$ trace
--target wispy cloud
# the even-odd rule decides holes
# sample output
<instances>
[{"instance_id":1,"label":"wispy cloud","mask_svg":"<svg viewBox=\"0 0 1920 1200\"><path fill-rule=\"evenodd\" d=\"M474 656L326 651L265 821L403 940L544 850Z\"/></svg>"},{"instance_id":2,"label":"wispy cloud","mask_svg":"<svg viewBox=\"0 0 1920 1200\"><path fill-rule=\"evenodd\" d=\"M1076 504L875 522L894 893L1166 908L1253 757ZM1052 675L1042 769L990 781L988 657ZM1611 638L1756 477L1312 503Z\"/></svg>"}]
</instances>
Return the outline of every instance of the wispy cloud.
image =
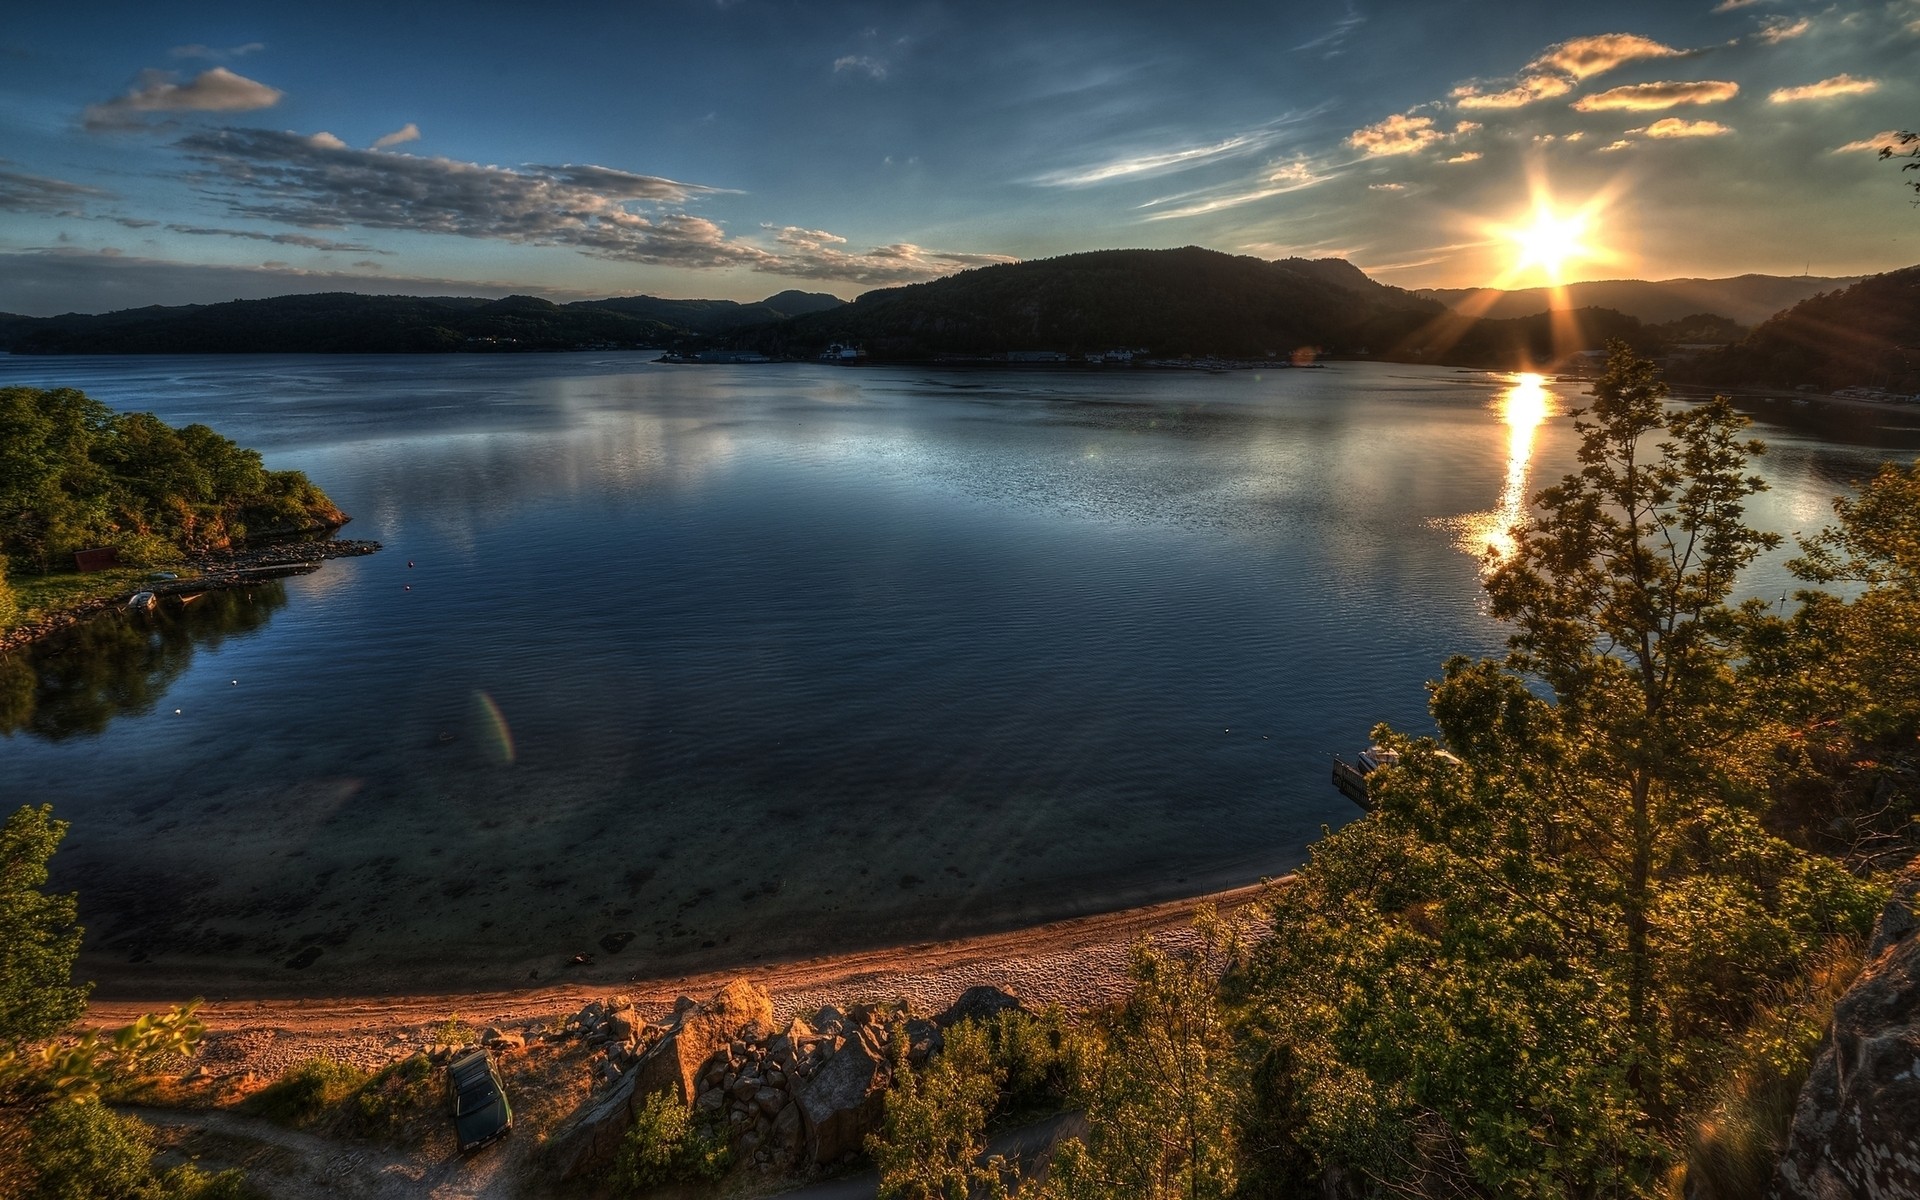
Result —
<instances>
[{"instance_id":1,"label":"wispy cloud","mask_svg":"<svg viewBox=\"0 0 1920 1200\"><path fill-rule=\"evenodd\" d=\"M167 112L238 112L264 109L280 102L284 92L239 75L223 67L214 67L183 84L172 72L144 71L134 87L121 96L85 109L85 126L92 130L125 128L138 125L143 114Z\"/></svg>"},{"instance_id":2,"label":"wispy cloud","mask_svg":"<svg viewBox=\"0 0 1920 1200\"><path fill-rule=\"evenodd\" d=\"M1871 137L1850 142L1835 148L1832 152L1838 154L1857 152L1870 152L1877 153L1882 149L1895 147L1901 135L1898 131L1886 130Z\"/></svg>"},{"instance_id":3,"label":"wispy cloud","mask_svg":"<svg viewBox=\"0 0 1920 1200\"><path fill-rule=\"evenodd\" d=\"M169 55L175 58L223 61L243 57L264 50L266 44L259 42L250 42L241 45L225 48L219 48L197 43L175 46L169 51Z\"/></svg>"},{"instance_id":4,"label":"wispy cloud","mask_svg":"<svg viewBox=\"0 0 1920 1200\"><path fill-rule=\"evenodd\" d=\"M1576 38L1549 46L1510 79L1492 82L1476 81L1455 87L1450 95L1459 107L1473 109L1511 109L1567 94L1580 81L1604 73L1631 61L1680 56L1685 52L1638 34L1614 33Z\"/></svg>"},{"instance_id":5,"label":"wispy cloud","mask_svg":"<svg viewBox=\"0 0 1920 1200\"><path fill-rule=\"evenodd\" d=\"M1722 0L1712 11L1716 13L1724 13L1748 7L1764 1L1762 0Z\"/></svg>"},{"instance_id":6,"label":"wispy cloud","mask_svg":"<svg viewBox=\"0 0 1920 1200\"><path fill-rule=\"evenodd\" d=\"M699 215L664 209L722 189L594 165L529 165L516 169L328 144L296 133L249 129L226 129L188 135L176 144L199 166L195 178L205 196L223 204L236 216L315 229L357 227L444 234L528 245L566 247L588 256L616 261L694 268L742 267L767 273L872 284L910 282L1004 259L998 256L943 252L899 242L858 253L845 248L844 239L821 230L768 226L778 245L772 249L728 234L718 223ZM285 243L320 249L358 249L357 243L320 244L288 238Z\"/></svg>"},{"instance_id":7,"label":"wispy cloud","mask_svg":"<svg viewBox=\"0 0 1920 1200\"><path fill-rule=\"evenodd\" d=\"M1068 169L1039 177L1034 182L1046 186L1083 186L1136 176L1149 175L1195 166L1225 157L1258 151L1271 143L1272 136L1248 133L1236 135L1208 145L1131 155L1093 166Z\"/></svg>"},{"instance_id":8,"label":"wispy cloud","mask_svg":"<svg viewBox=\"0 0 1920 1200\"><path fill-rule=\"evenodd\" d=\"M1675 117L1668 117L1654 122L1642 130L1628 131L1644 133L1647 137L1665 139L1721 136L1730 134L1734 131L1728 126L1709 120L1698 120L1690 121Z\"/></svg>"},{"instance_id":9,"label":"wispy cloud","mask_svg":"<svg viewBox=\"0 0 1920 1200\"><path fill-rule=\"evenodd\" d=\"M1495 91L1485 91L1482 84L1462 85L1453 89L1451 95L1459 107L1470 109L1503 109L1523 107L1537 101L1564 95L1573 89L1574 83L1565 77L1554 73L1520 77L1512 86Z\"/></svg>"},{"instance_id":10,"label":"wispy cloud","mask_svg":"<svg viewBox=\"0 0 1920 1200\"><path fill-rule=\"evenodd\" d=\"M1402 112L1355 131L1347 139L1348 144L1371 157L1390 156L1416 153L1436 144L1458 138L1479 129L1479 125L1472 122L1459 122L1451 132L1442 130L1432 117Z\"/></svg>"},{"instance_id":11,"label":"wispy cloud","mask_svg":"<svg viewBox=\"0 0 1920 1200\"><path fill-rule=\"evenodd\" d=\"M1826 99L1841 96L1871 93L1879 88L1879 81L1872 79L1859 79L1847 74L1842 74L1809 85L1781 88L1770 93L1769 100L1773 103L1790 103Z\"/></svg>"},{"instance_id":12,"label":"wispy cloud","mask_svg":"<svg viewBox=\"0 0 1920 1200\"><path fill-rule=\"evenodd\" d=\"M1314 187L1335 177L1337 172L1331 168L1315 164L1305 159L1297 159L1269 170L1261 179L1229 188L1196 191L1150 201L1142 209L1159 209L1145 219L1152 221L1171 220L1203 215ZM1173 208L1160 208L1181 201L1191 201Z\"/></svg>"},{"instance_id":13,"label":"wispy cloud","mask_svg":"<svg viewBox=\"0 0 1920 1200\"><path fill-rule=\"evenodd\" d=\"M79 206L87 200L107 197L111 194L101 189L52 178L0 169L0 211L48 213L59 215L76 215Z\"/></svg>"},{"instance_id":14,"label":"wispy cloud","mask_svg":"<svg viewBox=\"0 0 1920 1200\"><path fill-rule=\"evenodd\" d=\"M1479 151L1469 151L1441 160L1447 164L1464 164L1480 160L1483 156Z\"/></svg>"},{"instance_id":15,"label":"wispy cloud","mask_svg":"<svg viewBox=\"0 0 1920 1200\"><path fill-rule=\"evenodd\" d=\"M1348 0L1344 14L1327 32L1291 48L1293 52L1321 51L1323 57L1331 58L1343 52L1345 42L1368 19L1357 11L1352 2Z\"/></svg>"},{"instance_id":16,"label":"wispy cloud","mask_svg":"<svg viewBox=\"0 0 1920 1200\"><path fill-rule=\"evenodd\" d=\"M850 73L863 75L874 81L882 81L888 77L888 62L870 55L843 55L834 61L832 69L835 74Z\"/></svg>"},{"instance_id":17,"label":"wispy cloud","mask_svg":"<svg viewBox=\"0 0 1920 1200\"><path fill-rule=\"evenodd\" d=\"M378 150L418 140L422 135L416 123L408 122L399 129L382 136L372 144L372 148Z\"/></svg>"},{"instance_id":18,"label":"wispy cloud","mask_svg":"<svg viewBox=\"0 0 1920 1200\"><path fill-rule=\"evenodd\" d=\"M1703 105L1727 101L1739 93L1739 85L1734 81L1668 81L1624 86L1581 98L1571 106L1578 111L1587 112L1612 110L1653 111L1684 105Z\"/></svg>"},{"instance_id":19,"label":"wispy cloud","mask_svg":"<svg viewBox=\"0 0 1920 1200\"><path fill-rule=\"evenodd\" d=\"M178 223L165 226L169 231L181 234L199 236L220 236L237 239L258 241L330 252L345 252L390 255L394 252L362 243L340 241L308 235L282 232L278 233L213 227L193 226Z\"/></svg>"},{"instance_id":20,"label":"wispy cloud","mask_svg":"<svg viewBox=\"0 0 1920 1200\"><path fill-rule=\"evenodd\" d=\"M1806 17L1792 19L1782 16L1774 16L1766 19L1755 36L1767 44L1778 44L1802 36L1812 28L1812 20Z\"/></svg>"}]
</instances>

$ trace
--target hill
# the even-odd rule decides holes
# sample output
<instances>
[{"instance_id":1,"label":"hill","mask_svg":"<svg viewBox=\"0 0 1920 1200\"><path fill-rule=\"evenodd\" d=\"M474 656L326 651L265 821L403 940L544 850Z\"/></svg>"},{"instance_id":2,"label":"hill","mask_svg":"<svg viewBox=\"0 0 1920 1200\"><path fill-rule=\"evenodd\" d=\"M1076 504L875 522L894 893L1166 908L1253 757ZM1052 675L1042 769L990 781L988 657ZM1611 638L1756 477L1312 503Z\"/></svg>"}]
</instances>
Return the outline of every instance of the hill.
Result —
<instances>
[{"instance_id":1,"label":"hill","mask_svg":"<svg viewBox=\"0 0 1920 1200\"><path fill-rule=\"evenodd\" d=\"M1749 274L1724 279L1678 278L1659 281L1625 280L1592 281L1565 285L1562 309L1609 308L1648 323L1671 322L1699 314L1714 314L1751 327L1810 296L1855 283L1860 277L1785 277ZM1453 309L1493 319L1519 318L1553 309L1551 289L1535 288L1513 290L1457 289L1422 289L1416 294L1438 301Z\"/></svg>"},{"instance_id":2,"label":"hill","mask_svg":"<svg viewBox=\"0 0 1920 1200\"><path fill-rule=\"evenodd\" d=\"M1744 341L1675 369L1676 379L1712 386L1814 387L1827 391L1859 386L1912 395L1920 392L1920 265L1863 279L1850 287L1810 297L1759 325Z\"/></svg>"},{"instance_id":3,"label":"hill","mask_svg":"<svg viewBox=\"0 0 1920 1200\"><path fill-rule=\"evenodd\" d=\"M1158 355L1284 356L1305 345L1347 355L1386 348L1445 312L1439 304L1376 282L1342 259L1266 261L1188 246L1172 250L1108 250L980 268L926 283L869 292L848 305L743 333L735 344L776 355L810 357L834 342L859 342L877 359L905 359L1047 350L1076 353L1145 348Z\"/></svg>"},{"instance_id":4,"label":"hill","mask_svg":"<svg viewBox=\"0 0 1920 1200\"><path fill-rule=\"evenodd\" d=\"M458 297L371 296L348 293L323 293L205 305L137 308L95 315L71 314L47 318L0 316L0 348L26 354L117 353L393 353L474 350L553 350L600 346L641 347L666 345L842 305L837 297L788 290L757 304L701 300L678 301L636 297L559 304L527 295L495 300Z\"/></svg>"}]
</instances>

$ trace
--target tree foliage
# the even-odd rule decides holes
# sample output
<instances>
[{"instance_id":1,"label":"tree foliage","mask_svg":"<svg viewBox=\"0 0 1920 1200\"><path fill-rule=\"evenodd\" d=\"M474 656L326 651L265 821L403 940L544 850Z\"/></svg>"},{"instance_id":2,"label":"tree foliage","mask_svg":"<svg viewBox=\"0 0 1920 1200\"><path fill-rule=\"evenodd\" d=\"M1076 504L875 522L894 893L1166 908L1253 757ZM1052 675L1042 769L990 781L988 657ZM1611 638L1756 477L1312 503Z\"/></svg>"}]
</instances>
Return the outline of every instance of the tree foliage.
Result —
<instances>
[{"instance_id":1,"label":"tree foliage","mask_svg":"<svg viewBox=\"0 0 1920 1200\"><path fill-rule=\"evenodd\" d=\"M66 823L53 819L49 805L20 807L0 829L0 1056L19 1055L29 1044L47 1039L71 1025L85 1010L88 987L73 983L72 972L83 932L77 923L76 896L47 893L48 861L66 832Z\"/></svg>"},{"instance_id":2,"label":"tree foliage","mask_svg":"<svg viewBox=\"0 0 1920 1200\"><path fill-rule=\"evenodd\" d=\"M879 1170L881 1200L968 1200L969 1196L1005 1198L1007 1165L996 1158L984 1160L986 1128L1009 1074L997 1060L985 1026L965 1020L945 1030L943 1049L922 1068L911 1068L907 1056L908 1037L904 1025L897 1025L888 1047L894 1060L880 1128L869 1139L868 1148Z\"/></svg>"},{"instance_id":3,"label":"tree foliage","mask_svg":"<svg viewBox=\"0 0 1920 1200\"><path fill-rule=\"evenodd\" d=\"M265 471L258 451L246 450L199 423L175 429L148 413L117 413L75 389L0 388L0 553L44 572L60 565L74 550L107 545L124 546L130 559L155 560L171 548L176 552L225 547L256 537L337 525L346 519L326 496L298 471Z\"/></svg>"}]
</instances>

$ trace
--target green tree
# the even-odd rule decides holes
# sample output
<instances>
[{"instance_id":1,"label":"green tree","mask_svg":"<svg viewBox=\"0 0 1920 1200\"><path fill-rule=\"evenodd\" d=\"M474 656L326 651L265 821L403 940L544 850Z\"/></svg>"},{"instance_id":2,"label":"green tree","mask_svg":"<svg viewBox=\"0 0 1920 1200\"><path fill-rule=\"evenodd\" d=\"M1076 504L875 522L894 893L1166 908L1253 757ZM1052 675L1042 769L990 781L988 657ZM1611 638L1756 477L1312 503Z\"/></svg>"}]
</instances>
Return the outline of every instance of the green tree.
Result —
<instances>
[{"instance_id":1,"label":"green tree","mask_svg":"<svg viewBox=\"0 0 1920 1200\"><path fill-rule=\"evenodd\" d=\"M880 1173L879 1195L885 1200L952 1200L1007 1195L1007 1165L996 1158L984 1161L986 1127L1009 1075L998 1062L985 1026L965 1020L945 1030L943 1050L917 1071L908 1064L908 1036L903 1024L896 1024L889 1044L893 1071L880 1128L866 1143Z\"/></svg>"},{"instance_id":2,"label":"green tree","mask_svg":"<svg viewBox=\"0 0 1920 1200\"><path fill-rule=\"evenodd\" d=\"M0 1056L20 1054L27 1045L52 1037L76 1021L85 1010L88 987L73 983L72 972L83 932L77 922L76 896L47 893L48 861L66 831L66 823L54 820L49 805L20 807L0 829Z\"/></svg>"}]
</instances>

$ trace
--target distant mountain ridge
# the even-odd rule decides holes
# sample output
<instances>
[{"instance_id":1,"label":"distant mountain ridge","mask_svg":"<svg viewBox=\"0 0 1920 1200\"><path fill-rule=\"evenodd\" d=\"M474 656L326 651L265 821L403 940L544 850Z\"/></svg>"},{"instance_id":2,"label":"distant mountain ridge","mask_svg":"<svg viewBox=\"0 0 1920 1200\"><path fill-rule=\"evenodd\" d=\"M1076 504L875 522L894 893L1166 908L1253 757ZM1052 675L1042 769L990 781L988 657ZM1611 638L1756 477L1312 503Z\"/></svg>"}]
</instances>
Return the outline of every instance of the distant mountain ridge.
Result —
<instances>
[{"instance_id":1,"label":"distant mountain ridge","mask_svg":"<svg viewBox=\"0 0 1920 1200\"><path fill-rule=\"evenodd\" d=\"M1562 309L1609 308L1648 323L1671 322L1699 314L1714 314L1749 328L1813 295L1850 286L1864 277L1788 277L1748 274L1723 279L1679 278L1657 281L1633 280L1591 281L1564 285ZM1485 288L1418 289L1416 294L1440 302L1457 311L1497 320L1530 316L1554 309L1552 289L1540 287L1504 291Z\"/></svg>"},{"instance_id":2,"label":"distant mountain ridge","mask_svg":"<svg viewBox=\"0 0 1920 1200\"><path fill-rule=\"evenodd\" d=\"M1762 322L1744 341L1688 363L1671 372L1679 381L1715 386L1812 387L1825 392L1860 386L1905 395L1920 394L1920 265L1865 278L1849 288L1810 297Z\"/></svg>"},{"instance_id":3,"label":"distant mountain ridge","mask_svg":"<svg viewBox=\"0 0 1920 1200\"><path fill-rule=\"evenodd\" d=\"M372 296L355 293L321 293L213 304L131 309L95 315L71 314L45 318L0 315L0 348L27 354L119 353L406 353L496 349L555 350L596 346L658 347L825 310L846 303L831 295L787 290L753 304L721 300L666 300L642 296L560 304L521 294L495 300L461 297Z\"/></svg>"}]
</instances>

